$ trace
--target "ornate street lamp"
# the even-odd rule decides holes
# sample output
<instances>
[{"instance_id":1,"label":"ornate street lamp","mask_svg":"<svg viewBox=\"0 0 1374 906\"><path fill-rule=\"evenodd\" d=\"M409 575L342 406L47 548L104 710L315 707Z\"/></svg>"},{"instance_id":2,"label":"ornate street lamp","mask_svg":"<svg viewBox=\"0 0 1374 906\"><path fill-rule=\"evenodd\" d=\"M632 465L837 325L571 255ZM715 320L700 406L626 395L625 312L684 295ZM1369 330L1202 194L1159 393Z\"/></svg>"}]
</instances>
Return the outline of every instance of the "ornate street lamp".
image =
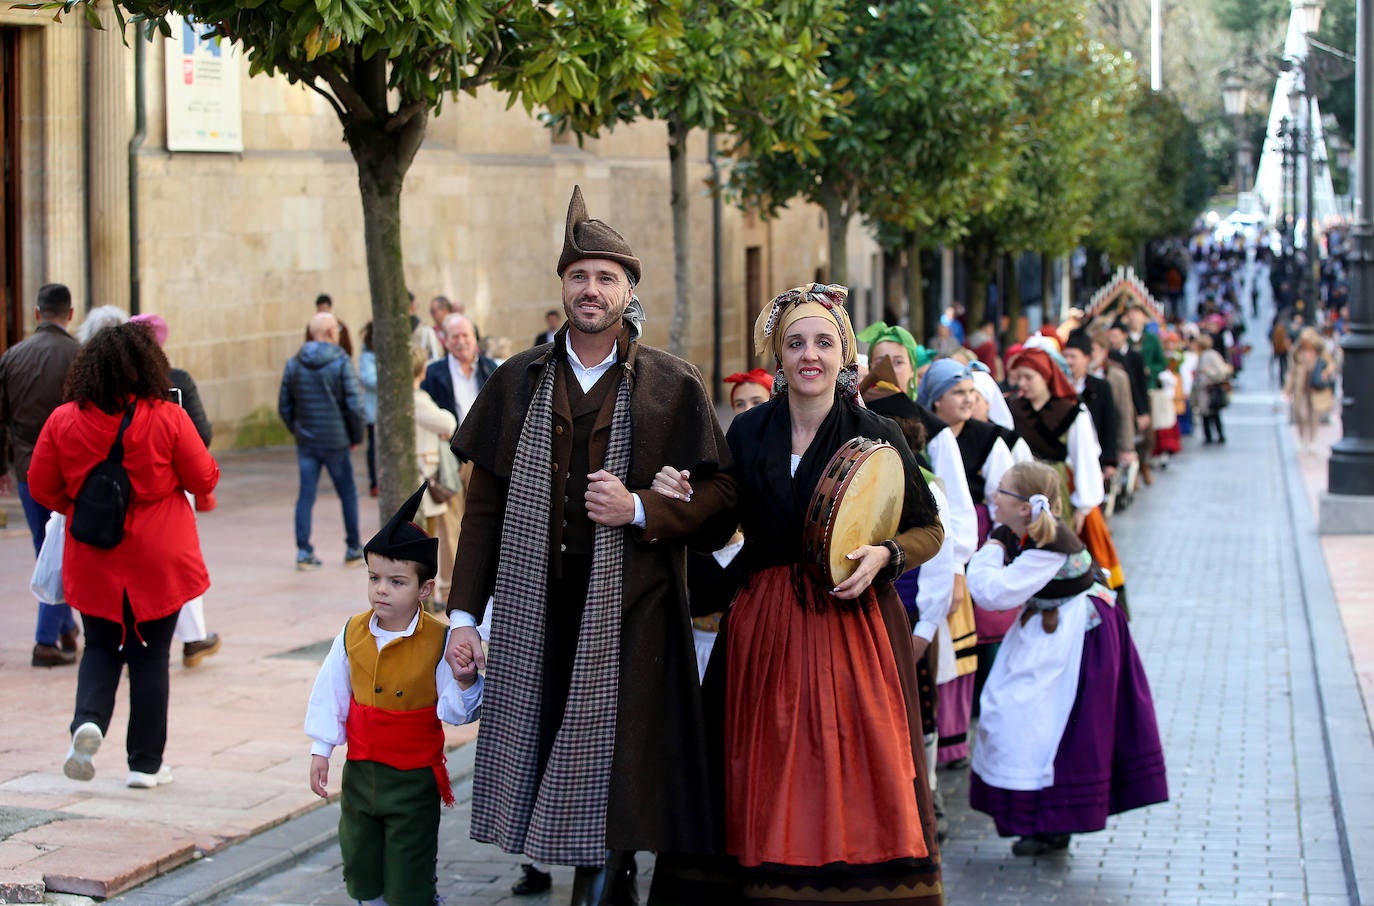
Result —
<instances>
[{"instance_id":1,"label":"ornate street lamp","mask_svg":"<svg viewBox=\"0 0 1374 906\"><path fill-rule=\"evenodd\" d=\"M1316 34L1319 30L1320 21L1325 4L1323 0L1292 0L1291 7L1298 13L1301 28L1305 35Z\"/></svg>"}]
</instances>

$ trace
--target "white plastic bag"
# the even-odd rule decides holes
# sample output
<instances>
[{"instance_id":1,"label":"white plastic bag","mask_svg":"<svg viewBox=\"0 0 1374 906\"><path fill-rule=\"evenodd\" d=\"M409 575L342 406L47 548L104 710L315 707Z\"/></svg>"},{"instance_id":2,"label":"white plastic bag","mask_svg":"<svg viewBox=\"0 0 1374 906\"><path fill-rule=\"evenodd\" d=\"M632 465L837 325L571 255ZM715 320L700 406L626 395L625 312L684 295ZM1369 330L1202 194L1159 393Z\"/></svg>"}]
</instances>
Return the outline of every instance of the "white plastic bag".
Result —
<instances>
[{"instance_id":1,"label":"white plastic bag","mask_svg":"<svg viewBox=\"0 0 1374 906\"><path fill-rule=\"evenodd\" d=\"M30 586L32 592L40 603L60 604L65 602L62 581L62 565L66 520L65 516L54 511L50 516L45 529L45 538L32 575Z\"/></svg>"}]
</instances>

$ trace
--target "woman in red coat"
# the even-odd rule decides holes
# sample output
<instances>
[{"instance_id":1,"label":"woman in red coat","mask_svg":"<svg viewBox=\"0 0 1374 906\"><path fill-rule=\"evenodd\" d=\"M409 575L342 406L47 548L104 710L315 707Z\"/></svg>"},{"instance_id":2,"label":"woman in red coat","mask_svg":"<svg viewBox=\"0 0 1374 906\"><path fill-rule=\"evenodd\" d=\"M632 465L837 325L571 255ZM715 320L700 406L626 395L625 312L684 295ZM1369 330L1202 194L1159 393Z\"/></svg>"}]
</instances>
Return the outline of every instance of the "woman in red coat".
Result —
<instances>
[{"instance_id":1,"label":"woman in red coat","mask_svg":"<svg viewBox=\"0 0 1374 906\"><path fill-rule=\"evenodd\" d=\"M169 649L181 604L205 592L209 584L192 512L184 492L207 494L215 488L220 472L187 414L170 400L169 364L149 331L137 323L102 330L81 349L66 382L66 402L52 413L39 436L28 475L32 495L46 507L71 517L74 501L91 469L107 458L126 413L133 412L123 437L123 462L132 486L121 542L107 550L74 540L69 525L64 539L63 582L67 601L83 615L86 643L78 677L72 744L63 771L70 778L89 781L94 775L93 757L108 730L120 676L127 664L130 683L130 714L126 741L130 787L151 788L173 780L163 761L167 723Z\"/></svg>"}]
</instances>

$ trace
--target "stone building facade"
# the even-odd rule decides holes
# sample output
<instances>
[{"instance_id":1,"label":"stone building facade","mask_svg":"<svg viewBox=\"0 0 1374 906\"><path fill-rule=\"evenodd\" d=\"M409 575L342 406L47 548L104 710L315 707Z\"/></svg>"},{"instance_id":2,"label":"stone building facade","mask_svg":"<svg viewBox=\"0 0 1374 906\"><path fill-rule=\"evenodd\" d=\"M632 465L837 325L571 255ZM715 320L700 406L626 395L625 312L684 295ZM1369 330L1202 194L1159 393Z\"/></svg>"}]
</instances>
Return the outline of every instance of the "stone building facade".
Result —
<instances>
[{"instance_id":1,"label":"stone building facade","mask_svg":"<svg viewBox=\"0 0 1374 906\"><path fill-rule=\"evenodd\" d=\"M93 31L78 15L65 21L0 6L0 60L3 64L4 235L3 349L32 330L35 290L46 281L69 284L81 312L101 303L159 313L170 323L169 359L195 376L216 429L216 447L256 441L252 426L271 424L283 362L298 348L317 293L327 292L355 337L370 318L357 174L331 107L306 87L240 73L243 153L170 153L166 140L165 41L127 48L115 30ZM506 336L517 351L542 327L544 311L558 306L557 260L565 208L573 184L582 184L590 211L621 229L645 263L640 293L649 315L647 342L666 346L674 288L666 126L651 121L620 127L582 145L560 138L495 92L452 98L434 120L408 177L402 203L407 282L422 304L437 293L462 300L485 336ZM821 209L799 203L768 223L727 205L721 219L721 361L724 373L751 366L749 316L781 289L828 275L825 218ZM714 353L712 206L704 185L710 174L705 135L694 135L691 145L693 314L688 355L710 380ZM862 325L882 311L881 255L856 221L849 239L850 278Z\"/></svg>"}]
</instances>

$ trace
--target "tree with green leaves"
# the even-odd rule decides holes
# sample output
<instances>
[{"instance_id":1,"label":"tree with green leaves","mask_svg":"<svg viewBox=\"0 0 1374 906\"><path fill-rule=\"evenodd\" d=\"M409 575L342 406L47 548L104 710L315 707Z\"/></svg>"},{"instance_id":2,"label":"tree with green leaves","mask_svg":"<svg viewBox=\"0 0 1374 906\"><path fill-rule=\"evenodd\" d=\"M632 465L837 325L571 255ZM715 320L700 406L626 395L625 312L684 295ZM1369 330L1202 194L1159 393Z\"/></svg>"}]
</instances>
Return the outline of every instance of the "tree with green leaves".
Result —
<instances>
[{"instance_id":1,"label":"tree with green leaves","mask_svg":"<svg viewBox=\"0 0 1374 906\"><path fill-rule=\"evenodd\" d=\"M542 108L587 135L615 118L618 100L634 92L649 95L681 28L676 0L523 0L498 4L469 0L279 0L113 0L120 27L134 26L147 38L170 34L167 15L178 14L214 28L206 39L231 41L244 47L252 74L282 75L321 94L338 117L358 171L379 376L378 424L382 514L393 512L418 484L415 464L407 289L403 269L400 199L405 176L420 147L430 117L452 95L490 85L531 111ZM68 15L81 6L94 26L100 24L91 7L101 0L42 0L19 5Z\"/></svg>"},{"instance_id":2,"label":"tree with green leaves","mask_svg":"<svg viewBox=\"0 0 1374 906\"><path fill-rule=\"evenodd\" d=\"M1126 116L1117 141L1107 150L1098 177L1091 232L1083 239L1088 245L1122 262L1131 260L1142 244L1153 237L1186 234L1198 212L1205 207L1215 187L1196 126L1190 121L1176 100L1169 95L1152 93L1141 86L1127 99Z\"/></svg>"},{"instance_id":3,"label":"tree with green leaves","mask_svg":"<svg viewBox=\"0 0 1374 906\"><path fill-rule=\"evenodd\" d=\"M821 68L842 13L842 0L705 0L684 5L681 30L667 40L667 55L672 61L656 75L651 91L627 94L620 108L620 119L651 118L666 124L669 161L675 286L673 316L669 334L669 350L685 356L690 338L693 300L687 144L693 129L727 136L726 154L750 154L759 148L797 158L817 153L816 142L826 137L822 123L835 116L847 98Z\"/></svg>"},{"instance_id":4,"label":"tree with green leaves","mask_svg":"<svg viewBox=\"0 0 1374 906\"><path fill-rule=\"evenodd\" d=\"M848 282L846 239L850 220L863 209L875 218L940 237L957 233L966 210L1002 192L1007 174L1002 146L1009 138L1006 116L1011 86L1002 48L1007 35L1000 30L1003 3L961 3L954 0L890 0L879 3L849 3L843 30L823 65L832 82L846 84L854 96L846 109L825 124L826 137L817 142L819 153L806 159L764 150L738 163L731 173L731 190L739 200L771 215L798 195L826 210L829 238L829 280Z\"/></svg>"},{"instance_id":5,"label":"tree with green leaves","mask_svg":"<svg viewBox=\"0 0 1374 906\"><path fill-rule=\"evenodd\" d=\"M1104 157L1121 138L1120 127L1129 96L1139 88L1133 64L1109 48L1087 38L1079 2L1075 0L1033 0L1016 4L1014 32L1020 36L1010 66L1016 73L1015 104L1020 125L1016 143L1007 149L1013 160L1012 191L971 219L963 246L970 273L970 292L966 301L969 323L980 323L985 316L988 286L1000 255L1029 250L1053 257L1072 251L1089 231Z\"/></svg>"}]
</instances>

